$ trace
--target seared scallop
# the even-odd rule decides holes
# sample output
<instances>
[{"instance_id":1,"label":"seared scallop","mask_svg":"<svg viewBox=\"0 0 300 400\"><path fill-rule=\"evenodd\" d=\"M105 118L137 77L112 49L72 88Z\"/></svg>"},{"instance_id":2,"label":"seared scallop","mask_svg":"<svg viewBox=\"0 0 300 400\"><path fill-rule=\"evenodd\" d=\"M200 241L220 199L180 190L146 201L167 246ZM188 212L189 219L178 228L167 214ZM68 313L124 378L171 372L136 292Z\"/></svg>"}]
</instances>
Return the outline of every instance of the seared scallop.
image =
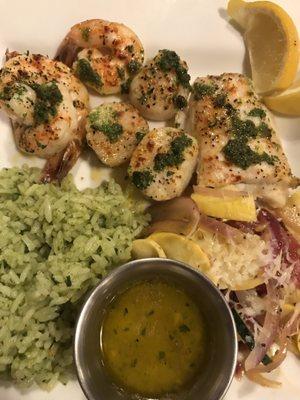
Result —
<instances>
[{"instance_id":1,"label":"seared scallop","mask_svg":"<svg viewBox=\"0 0 300 400\"><path fill-rule=\"evenodd\" d=\"M114 102L100 105L91 111L87 119L87 141L89 145L95 152L101 162L111 167L115 167L120 165L129 160L135 147L149 130L148 124L135 108L130 104L122 102Z\"/></svg>"},{"instance_id":2,"label":"seared scallop","mask_svg":"<svg viewBox=\"0 0 300 400\"><path fill-rule=\"evenodd\" d=\"M198 151L198 145L196 139L186 134L183 130L174 128L164 127L166 128L154 129L145 136L133 152L128 171L130 177L134 185L144 193L148 197L158 201L168 200L181 195L189 183L197 163Z\"/></svg>"},{"instance_id":3,"label":"seared scallop","mask_svg":"<svg viewBox=\"0 0 300 400\"><path fill-rule=\"evenodd\" d=\"M181 60L179 56L174 51L166 50L160 50L154 59L148 62L133 79L130 87L130 91L129 95L131 103L136 107L144 117L152 120L163 121L173 118L178 111L184 109L187 105L187 98L189 94L190 87L189 82L190 78L186 62Z\"/></svg>"}]
</instances>

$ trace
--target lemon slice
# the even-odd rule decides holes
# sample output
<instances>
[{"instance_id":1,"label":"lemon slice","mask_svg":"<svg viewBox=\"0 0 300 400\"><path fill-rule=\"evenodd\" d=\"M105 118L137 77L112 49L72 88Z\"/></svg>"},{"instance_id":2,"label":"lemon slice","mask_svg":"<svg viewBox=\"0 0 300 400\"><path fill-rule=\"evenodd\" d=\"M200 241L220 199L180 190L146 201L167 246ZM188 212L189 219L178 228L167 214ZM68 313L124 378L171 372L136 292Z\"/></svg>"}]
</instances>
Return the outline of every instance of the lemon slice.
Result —
<instances>
[{"instance_id":1,"label":"lemon slice","mask_svg":"<svg viewBox=\"0 0 300 400\"><path fill-rule=\"evenodd\" d=\"M298 81L288 89L284 91L278 95L265 97L263 100L267 107L273 111L287 115L296 116L300 116L300 81Z\"/></svg>"},{"instance_id":2,"label":"lemon slice","mask_svg":"<svg viewBox=\"0 0 300 400\"><path fill-rule=\"evenodd\" d=\"M133 241L132 246L132 250L131 254L134 259L151 258L166 258L166 256L162 248L154 241L148 238L146 239L138 239Z\"/></svg>"},{"instance_id":3,"label":"lemon slice","mask_svg":"<svg viewBox=\"0 0 300 400\"><path fill-rule=\"evenodd\" d=\"M173 233L159 232L149 235L149 238L157 243L161 247L168 258L183 262L195 268L199 269L204 272L210 268L210 262L208 257L206 254L198 244L187 238Z\"/></svg>"},{"instance_id":4,"label":"lemon slice","mask_svg":"<svg viewBox=\"0 0 300 400\"><path fill-rule=\"evenodd\" d=\"M256 221L256 209L253 195L231 197L221 196L216 196L208 194L193 193L191 196L192 200L196 203L200 211L209 216L219 218L235 220L240 221L248 221L246 222Z\"/></svg>"},{"instance_id":5,"label":"lemon slice","mask_svg":"<svg viewBox=\"0 0 300 400\"><path fill-rule=\"evenodd\" d=\"M299 55L298 49L299 42L297 30L291 18L280 6L268 1L257 1L248 3L242 0L230 0L227 9L228 14L241 26L244 32L244 38L248 50L252 73L252 77L255 89L260 93L269 93L276 90L284 90L290 86L294 80L297 70Z\"/></svg>"}]
</instances>

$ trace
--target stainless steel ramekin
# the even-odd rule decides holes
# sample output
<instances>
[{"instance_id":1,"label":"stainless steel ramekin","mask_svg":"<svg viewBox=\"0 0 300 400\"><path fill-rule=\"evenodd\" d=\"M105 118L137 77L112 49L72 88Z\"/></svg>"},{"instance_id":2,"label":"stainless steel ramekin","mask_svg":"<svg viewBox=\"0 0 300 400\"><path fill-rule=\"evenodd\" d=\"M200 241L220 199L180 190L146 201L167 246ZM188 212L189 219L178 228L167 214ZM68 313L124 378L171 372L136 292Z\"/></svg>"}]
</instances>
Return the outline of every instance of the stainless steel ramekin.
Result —
<instances>
[{"instance_id":1,"label":"stainless steel ramekin","mask_svg":"<svg viewBox=\"0 0 300 400\"><path fill-rule=\"evenodd\" d=\"M108 305L117 294L136 281L146 280L159 277L179 285L198 303L207 325L209 340L208 357L206 363L191 387L179 393L169 394L158 397L165 400L219 400L223 398L230 384L234 374L237 355L237 340L235 326L231 312L221 293L204 275L182 263L171 260L155 258L132 261L114 270L90 293L82 309L77 322L74 345L74 356L79 382L88 400L121 400L146 399L148 398L121 390L112 382L107 374L101 358L100 343L100 331L103 319Z\"/></svg>"}]
</instances>

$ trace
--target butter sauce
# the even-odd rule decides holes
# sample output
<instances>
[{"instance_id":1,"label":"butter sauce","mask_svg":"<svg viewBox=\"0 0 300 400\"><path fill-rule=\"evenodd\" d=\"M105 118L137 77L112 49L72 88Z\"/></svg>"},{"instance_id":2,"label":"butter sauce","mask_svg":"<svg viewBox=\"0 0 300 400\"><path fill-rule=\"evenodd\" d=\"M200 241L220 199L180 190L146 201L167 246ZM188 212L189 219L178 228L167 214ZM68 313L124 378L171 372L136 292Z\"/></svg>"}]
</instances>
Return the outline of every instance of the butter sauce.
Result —
<instances>
[{"instance_id":1,"label":"butter sauce","mask_svg":"<svg viewBox=\"0 0 300 400\"><path fill-rule=\"evenodd\" d=\"M187 293L177 286L162 280L156 279L149 281L141 281L118 295L112 302L109 307L101 329L101 348L104 364L113 381L121 388L144 395L160 395L164 393L179 391L192 381L200 371L205 357L206 345L205 324L199 308Z\"/></svg>"}]
</instances>

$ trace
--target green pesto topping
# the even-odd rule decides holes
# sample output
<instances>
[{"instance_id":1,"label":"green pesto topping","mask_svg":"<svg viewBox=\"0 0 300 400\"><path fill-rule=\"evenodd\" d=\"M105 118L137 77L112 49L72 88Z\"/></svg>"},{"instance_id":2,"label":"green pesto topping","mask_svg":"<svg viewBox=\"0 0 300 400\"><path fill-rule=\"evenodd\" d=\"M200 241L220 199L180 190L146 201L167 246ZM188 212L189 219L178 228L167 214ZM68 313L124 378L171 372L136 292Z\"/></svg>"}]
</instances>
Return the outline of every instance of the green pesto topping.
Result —
<instances>
[{"instance_id":1,"label":"green pesto topping","mask_svg":"<svg viewBox=\"0 0 300 400\"><path fill-rule=\"evenodd\" d=\"M21 96L27 91L26 87L23 85L19 83L15 83L15 84L5 86L2 92L0 92L0 100L6 101L10 101L12 97L16 95Z\"/></svg>"},{"instance_id":2,"label":"green pesto topping","mask_svg":"<svg viewBox=\"0 0 300 400\"><path fill-rule=\"evenodd\" d=\"M90 28L86 27L84 28L82 28L81 33L82 34L82 38L86 41L90 40L89 39L90 33Z\"/></svg>"},{"instance_id":3,"label":"green pesto topping","mask_svg":"<svg viewBox=\"0 0 300 400\"><path fill-rule=\"evenodd\" d=\"M144 171L134 171L131 178L133 183L138 189L143 190L145 189L153 182L154 178L151 172L146 170Z\"/></svg>"},{"instance_id":4,"label":"green pesto topping","mask_svg":"<svg viewBox=\"0 0 300 400\"><path fill-rule=\"evenodd\" d=\"M248 114L249 116L258 117L262 119L265 117L266 117L266 113L263 109L259 108L253 108Z\"/></svg>"},{"instance_id":5,"label":"green pesto topping","mask_svg":"<svg viewBox=\"0 0 300 400\"><path fill-rule=\"evenodd\" d=\"M193 86L193 91L195 100L201 100L204 96L209 95L213 95L216 89L215 88L213 85L209 85L202 83L195 82Z\"/></svg>"},{"instance_id":6,"label":"green pesto topping","mask_svg":"<svg viewBox=\"0 0 300 400\"><path fill-rule=\"evenodd\" d=\"M136 132L135 134L137 144L138 143L142 140L146 133L144 132Z\"/></svg>"},{"instance_id":7,"label":"green pesto topping","mask_svg":"<svg viewBox=\"0 0 300 400\"><path fill-rule=\"evenodd\" d=\"M159 153L155 155L154 162L154 171L162 171L167 167L171 167L180 165L184 160L183 154L184 150L192 144L192 139L183 133L182 135L177 137L171 142L170 149L169 153Z\"/></svg>"},{"instance_id":8,"label":"green pesto topping","mask_svg":"<svg viewBox=\"0 0 300 400\"><path fill-rule=\"evenodd\" d=\"M125 81L127 82L122 83L121 86L121 94L128 94L129 92L130 87L132 79L130 78Z\"/></svg>"},{"instance_id":9,"label":"green pesto topping","mask_svg":"<svg viewBox=\"0 0 300 400\"><path fill-rule=\"evenodd\" d=\"M232 131L234 135L239 137L254 138L257 136L257 129L253 121L249 120L242 120L235 116L231 118L232 127Z\"/></svg>"},{"instance_id":10,"label":"green pesto topping","mask_svg":"<svg viewBox=\"0 0 300 400\"><path fill-rule=\"evenodd\" d=\"M252 165L258 164L264 162L273 166L276 160L276 157L268 155L266 152L260 154L252 150L247 143L247 139L244 137L238 137L240 138L230 139L223 149L223 152L225 156L226 160L232 163L245 170Z\"/></svg>"},{"instance_id":11,"label":"green pesto topping","mask_svg":"<svg viewBox=\"0 0 300 400\"><path fill-rule=\"evenodd\" d=\"M91 128L96 131L99 131L106 135L107 139L112 143L117 142L120 136L123 132L123 126L116 122L117 113L110 108L106 109L105 105L99 108L92 111L88 116Z\"/></svg>"},{"instance_id":12,"label":"green pesto topping","mask_svg":"<svg viewBox=\"0 0 300 400\"><path fill-rule=\"evenodd\" d=\"M127 66L128 72L132 75L136 74L139 70L141 67L141 63L135 60L131 60L128 64Z\"/></svg>"},{"instance_id":13,"label":"green pesto topping","mask_svg":"<svg viewBox=\"0 0 300 400\"><path fill-rule=\"evenodd\" d=\"M272 130L270 129L266 123L262 122L261 123L257 128L257 133L258 131L259 136L269 138L271 138L272 134Z\"/></svg>"},{"instance_id":14,"label":"green pesto topping","mask_svg":"<svg viewBox=\"0 0 300 400\"><path fill-rule=\"evenodd\" d=\"M123 132L123 128L120 124L113 122L111 122L99 123L96 122L91 124L91 128L97 131L100 131L105 134L108 139L111 143L113 143L117 142L120 136Z\"/></svg>"},{"instance_id":15,"label":"green pesto topping","mask_svg":"<svg viewBox=\"0 0 300 400\"><path fill-rule=\"evenodd\" d=\"M93 70L88 60L84 59L79 59L77 62L76 69L76 73L81 81L92 85L99 88L103 85L101 78L97 72Z\"/></svg>"},{"instance_id":16,"label":"green pesto topping","mask_svg":"<svg viewBox=\"0 0 300 400\"><path fill-rule=\"evenodd\" d=\"M189 87L190 76L187 71L187 69L182 66L180 62L180 58L175 51L171 51L166 49L160 51L158 59L156 63L161 71L162 70L164 72L168 72L172 70L174 70L175 71L178 82L180 84L184 87Z\"/></svg>"},{"instance_id":17,"label":"green pesto topping","mask_svg":"<svg viewBox=\"0 0 300 400\"><path fill-rule=\"evenodd\" d=\"M71 287L72 285L72 283L70 275L68 275L65 279L65 283L67 287Z\"/></svg>"},{"instance_id":18,"label":"green pesto topping","mask_svg":"<svg viewBox=\"0 0 300 400\"><path fill-rule=\"evenodd\" d=\"M48 123L51 115L53 117L57 115L57 106L63 101L63 97L55 81L50 83L42 84L37 84L35 83L30 85L36 93L37 99L34 105L34 118L36 125L43 123Z\"/></svg>"},{"instance_id":19,"label":"green pesto topping","mask_svg":"<svg viewBox=\"0 0 300 400\"><path fill-rule=\"evenodd\" d=\"M190 332L190 328L185 324L183 324L179 326L179 331L183 333Z\"/></svg>"},{"instance_id":20,"label":"green pesto topping","mask_svg":"<svg viewBox=\"0 0 300 400\"><path fill-rule=\"evenodd\" d=\"M181 95L175 95L173 98L173 102L176 108L180 110L185 109L187 105L187 101L185 97Z\"/></svg>"},{"instance_id":21,"label":"green pesto topping","mask_svg":"<svg viewBox=\"0 0 300 400\"><path fill-rule=\"evenodd\" d=\"M272 131L265 122L261 122L257 127L254 122L248 119L246 120L241 120L234 111L231 115L231 126L233 138L228 141L223 150L226 160L234 164L243 169L246 169L252 165L258 164L265 162L270 165L274 165L278 157L269 155L265 152L261 153L261 154L251 149L248 143L251 139L255 139L258 137L271 138L272 134ZM255 108L249 112L248 116L257 116L262 118L266 115L263 109Z\"/></svg>"},{"instance_id":22,"label":"green pesto topping","mask_svg":"<svg viewBox=\"0 0 300 400\"><path fill-rule=\"evenodd\" d=\"M120 67L117 67L117 69L118 77L123 81L125 78L125 72L124 68Z\"/></svg>"},{"instance_id":23,"label":"green pesto topping","mask_svg":"<svg viewBox=\"0 0 300 400\"><path fill-rule=\"evenodd\" d=\"M130 53L133 53L134 49L134 46L132 45L128 45L124 48Z\"/></svg>"},{"instance_id":24,"label":"green pesto topping","mask_svg":"<svg viewBox=\"0 0 300 400\"><path fill-rule=\"evenodd\" d=\"M231 119L232 127L232 131L234 135L238 137L241 136L248 138L255 138L258 136L263 137L270 138L272 134L272 131L265 122L261 122L259 126L255 126L254 122L250 120L244 120L244 121L235 116L234 115Z\"/></svg>"},{"instance_id":25,"label":"green pesto topping","mask_svg":"<svg viewBox=\"0 0 300 400\"><path fill-rule=\"evenodd\" d=\"M217 95L216 95L213 101L214 106L218 108L224 107L226 103L227 98L226 94L219 94Z\"/></svg>"}]
</instances>

